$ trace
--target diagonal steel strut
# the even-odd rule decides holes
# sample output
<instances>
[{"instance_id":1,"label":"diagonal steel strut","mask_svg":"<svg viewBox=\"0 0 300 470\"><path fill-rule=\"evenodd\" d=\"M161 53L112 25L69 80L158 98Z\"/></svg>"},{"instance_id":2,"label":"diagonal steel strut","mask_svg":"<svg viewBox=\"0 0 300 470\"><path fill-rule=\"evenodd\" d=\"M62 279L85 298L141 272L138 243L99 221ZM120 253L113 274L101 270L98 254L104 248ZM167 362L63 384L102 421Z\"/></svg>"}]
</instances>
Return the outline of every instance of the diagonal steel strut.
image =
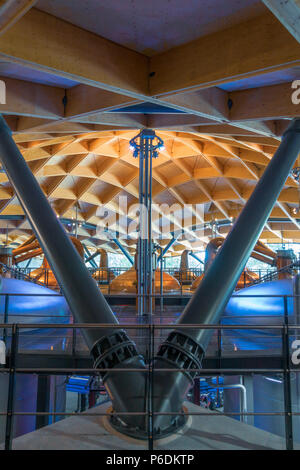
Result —
<instances>
[{"instance_id":1,"label":"diagonal steel strut","mask_svg":"<svg viewBox=\"0 0 300 470\"><path fill-rule=\"evenodd\" d=\"M212 325L217 324L241 273L267 220L300 150L300 119L293 122L285 133L279 147L223 245L194 295L186 307L175 328L160 347L154 363L153 411L167 414L154 415L154 429L156 437L176 428L179 418L166 413L180 413L185 396L196 374L194 370L201 367L201 361L211 337L212 330L184 328L190 324L201 324ZM138 353L134 344L121 328L110 328L109 324L118 325L117 321L101 292L74 248L12 138L11 133L4 120L0 117L0 160L15 190L21 204L60 284L76 321L83 323L107 323L105 329L87 329L83 334L95 360L95 368L124 368L129 369L125 374L112 370L102 375L113 403L113 407L116 412L145 413L148 399L149 388L147 383L148 377L143 359ZM145 416L134 414L122 416L124 431L140 437L147 432L146 420ZM174 369L174 372L159 371L154 369ZM131 367L140 371L130 371ZM177 369L185 369L184 373Z\"/></svg>"}]
</instances>

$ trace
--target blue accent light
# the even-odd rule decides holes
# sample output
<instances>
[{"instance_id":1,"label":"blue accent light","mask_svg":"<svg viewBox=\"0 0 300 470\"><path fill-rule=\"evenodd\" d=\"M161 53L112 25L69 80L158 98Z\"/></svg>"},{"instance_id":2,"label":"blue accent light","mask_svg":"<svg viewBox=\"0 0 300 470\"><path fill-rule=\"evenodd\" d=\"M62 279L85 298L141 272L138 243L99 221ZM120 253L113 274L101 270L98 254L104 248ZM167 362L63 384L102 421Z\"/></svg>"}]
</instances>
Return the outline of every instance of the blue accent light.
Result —
<instances>
[{"instance_id":1,"label":"blue accent light","mask_svg":"<svg viewBox=\"0 0 300 470\"><path fill-rule=\"evenodd\" d=\"M41 324L58 323L69 323L70 319L70 311L67 303L64 297L59 295L54 291L45 287L26 281L1 277L0 282L0 312L0 316L4 316L5 308L5 294L9 294L8 311L8 323L37 323ZM26 333L31 330L26 329Z\"/></svg>"},{"instance_id":2,"label":"blue accent light","mask_svg":"<svg viewBox=\"0 0 300 470\"><path fill-rule=\"evenodd\" d=\"M66 384L66 391L79 393L80 394L86 394L90 392L90 378L86 376L70 376Z\"/></svg>"},{"instance_id":3,"label":"blue accent light","mask_svg":"<svg viewBox=\"0 0 300 470\"><path fill-rule=\"evenodd\" d=\"M246 288L234 293L227 305L221 320L221 324L226 325L282 325L284 316L284 296L291 296L286 298L287 312L290 318L294 314L293 297L293 282L290 278L282 280L263 283ZM237 350L267 350L271 351L280 349L282 345L281 332L275 329L261 330L257 329L241 330L222 330L223 343L232 343Z\"/></svg>"},{"instance_id":4,"label":"blue accent light","mask_svg":"<svg viewBox=\"0 0 300 470\"><path fill-rule=\"evenodd\" d=\"M130 149L133 149L133 157L138 158L140 154L144 160L145 145L145 141L149 140L149 142L151 157L156 158L158 157L158 152L164 150L164 142L160 137L156 135L154 130L145 128L136 136L130 140L129 145Z\"/></svg>"}]
</instances>

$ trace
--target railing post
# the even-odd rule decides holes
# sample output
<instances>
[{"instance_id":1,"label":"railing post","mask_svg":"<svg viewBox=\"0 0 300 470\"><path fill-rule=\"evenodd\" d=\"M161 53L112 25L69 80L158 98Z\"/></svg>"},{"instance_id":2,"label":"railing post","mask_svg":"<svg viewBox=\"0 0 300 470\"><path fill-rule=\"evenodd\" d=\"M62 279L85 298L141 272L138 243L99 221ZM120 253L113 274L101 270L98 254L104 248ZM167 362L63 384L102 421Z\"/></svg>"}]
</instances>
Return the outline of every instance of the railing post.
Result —
<instances>
[{"instance_id":1,"label":"railing post","mask_svg":"<svg viewBox=\"0 0 300 470\"><path fill-rule=\"evenodd\" d=\"M180 272L179 278L180 280L180 294L182 298L183 292L182 277L182 275L181 270Z\"/></svg>"},{"instance_id":2,"label":"railing post","mask_svg":"<svg viewBox=\"0 0 300 470\"><path fill-rule=\"evenodd\" d=\"M72 355L73 361L75 361L76 349L76 342L77 338L76 329L75 327L73 328L72 329Z\"/></svg>"},{"instance_id":3,"label":"railing post","mask_svg":"<svg viewBox=\"0 0 300 470\"><path fill-rule=\"evenodd\" d=\"M217 353L218 361L218 368L221 368L222 349L222 335L221 324L219 321L219 327L217 331L217 345L218 349Z\"/></svg>"},{"instance_id":4,"label":"railing post","mask_svg":"<svg viewBox=\"0 0 300 470\"><path fill-rule=\"evenodd\" d=\"M8 319L9 303L9 296L7 293L5 296L4 319L4 324L6 324L8 323ZM6 328L4 328L3 333L3 341L7 347L6 343L7 337L7 332Z\"/></svg>"},{"instance_id":5,"label":"railing post","mask_svg":"<svg viewBox=\"0 0 300 470\"><path fill-rule=\"evenodd\" d=\"M283 375L284 381L284 396L285 418L285 426L286 446L286 450L293 450L293 433L292 410L291 388L290 371L289 346L289 330L288 315L287 296L284 296L284 324L282 332L282 343L283 355L284 371Z\"/></svg>"},{"instance_id":6,"label":"railing post","mask_svg":"<svg viewBox=\"0 0 300 470\"><path fill-rule=\"evenodd\" d=\"M162 254L163 250L161 246L160 268L160 311L161 315L163 311L163 258ZM155 277L155 274L154 275Z\"/></svg>"},{"instance_id":7,"label":"railing post","mask_svg":"<svg viewBox=\"0 0 300 470\"><path fill-rule=\"evenodd\" d=\"M193 396L193 403L197 405L198 406L200 406L200 379L201 378L197 377L194 379Z\"/></svg>"},{"instance_id":8,"label":"railing post","mask_svg":"<svg viewBox=\"0 0 300 470\"><path fill-rule=\"evenodd\" d=\"M154 381L153 378L154 354L154 337L155 327L152 323L149 326L149 353L148 376L148 391L147 389L148 395L148 450L153 450L153 438L154 434L153 425L153 385Z\"/></svg>"},{"instance_id":9,"label":"railing post","mask_svg":"<svg viewBox=\"0 0 300 470\"><path fill-rule=\"evenodd\" d=\"M19 334L18 325L14 324L12 326L12 333L11 348L9 370L9 383L8 390L7 411L6 420L5 443L5 450L11 450L12 446L13 432L13 420L15 396L16 374L15 370L16 366L16 358L18 350L18 339Z\"/></svg>"}]
</instances>

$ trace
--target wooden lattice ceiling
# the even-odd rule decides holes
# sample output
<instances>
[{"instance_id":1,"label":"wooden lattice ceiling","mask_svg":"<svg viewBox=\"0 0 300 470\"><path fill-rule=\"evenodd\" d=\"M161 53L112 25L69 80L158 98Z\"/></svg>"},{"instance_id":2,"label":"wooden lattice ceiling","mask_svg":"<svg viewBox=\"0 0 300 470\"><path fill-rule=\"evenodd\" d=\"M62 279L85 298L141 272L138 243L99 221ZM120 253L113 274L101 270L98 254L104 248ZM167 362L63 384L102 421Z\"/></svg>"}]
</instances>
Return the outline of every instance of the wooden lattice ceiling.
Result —
<instances>
[{"instance_id":1,"label":"wooden lattice ceiling","mask_svg":"<svg viewBox=\"0 0 300 470\"><path fill-rule=\"evenodd\" d=\"M265 139L264 143L257 144L253 138L221 137L188 132L157 131L165 144L165 148L153 162L153 202L159 204L204 205L204 217L199 216L191 220L193 227L185 227L195 238L181 237L174 247L174 252L187 248L200 249L212 233L207 223L215 221L220 224L219 231L225 235L229 229L231 220L237 217L275 151L278 143L273 139ZM84 242L114 250L116 246L88 225L93 225L102 227L102 215L98 209L104 205L111 215L110 229L114 229L114 213L119 211L119 196L127 196L129 208L138 202L138 160L134 158L129 146L129 140L136 134L137 130L123 130L54 137L44 134L40 136L40 140L30 140L29 134L17 134L15 139L23 155L33 171L56 213L62 218L71 220L75 218L77 209L78 219L83 225L78 228L78 235ZM297 183L289 177L271 214L272 219L281 219L285 222L269 222L262 235L262 239L270 242L281 241L281 228L285 238L296 239L299 228L294 212L299 205L299 193ZM23 215L22 210L4 173L0 173L0 209L3 216ZM26 219L11 223L18 225L9 232L9 239L17 244L30 234L30 228ZM135 241L122 241L133 252ZM160 233L159 213L153 227ZM174 230L179 229L173 221L170 227ZM167 240L163 237L162 244L166 244ZM7 233L3 233L1 238L5 239Z\"/></svg>"},{"instance_id":2,"label":"wooden lattice ceiling","mask_svg":"<svg viewBox=\"0 0 300 470\"><path fill-rule=\"evenodd\" d=\"M238 215L280 142L281 136L292 118L300 115L300 95L295 88L295 80L300 79L299 4L298 0L288 0L283 13L280 0L247 1L240 12L240 2L229 0L224 5L222 25L214 15L220 0L209 0L211 25L207 30L204 23L205 13L198 4L195 11L172 10L165 26L166 30L157 43L163 45L163 36L170 38L169 49L165 46L141 54L142 43L128 45L124 39L132 24L122 24L122 38L118 41L118 28L114 29L113 42L100 36L89 22L88 7L97 15L101 15L101 2L72 0L78 18L81 10L80 25L73 24L67 6L71 2L54 2L25 0L5 0L0 3L0 78L6 85L6 102L0 108L13 132L15 139L53 207L62 218L73 220L77 203L79 219L84 223L79 229L79 237L89 246L103 246L111 250L117 249L113 243L99 237L94 227L100 220L96 210L104 203L112 212L117 210L117 196L128 195L130 205L138 201L137 163L129 149L128 140L145 126L155 128L164 141L166 148L154 163L153 202L204 204L204 218L194 221L191 231L196 239L178 240L171 250L179 253L186 248L199 249L208 239L213 230L202 225L218 219L220 233L225 236L233 219ZM299 193L296 183L289 177L262 235L262 241L300 240L298 219ZM0 239L13 243L23 242L31 231L4 173L0 173ZM201 14L202 30L190 37L186 28L180 28L180 22ZM122 15L139 20L138 16L130 15L135 3L123 0ZM118 10L118 0L111 0L108 8ZM134 241L124 241L130 251L134 251ZM151 31L151 16L149 12L149 34L155 33L156 22ZM172 21L176 20L176 37L172 36ZM105 28L114 28L114 24L105 24ZM106 22L113 16L106 13Z\"/></svg>"}]
</instances>

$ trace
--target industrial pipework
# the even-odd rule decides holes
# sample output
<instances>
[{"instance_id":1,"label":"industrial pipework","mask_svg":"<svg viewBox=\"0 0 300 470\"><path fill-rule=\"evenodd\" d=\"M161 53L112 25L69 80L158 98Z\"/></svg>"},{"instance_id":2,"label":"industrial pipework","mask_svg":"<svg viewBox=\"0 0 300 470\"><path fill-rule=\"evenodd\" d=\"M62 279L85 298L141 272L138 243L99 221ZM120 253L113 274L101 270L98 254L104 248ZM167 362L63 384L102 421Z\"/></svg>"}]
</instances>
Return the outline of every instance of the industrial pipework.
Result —
<instances>
[{"instance_id":1,"label":"industrial pipework","mask_svg":"<svg viewBox=\"0 0 300 470\"><path fill-rule=\"evenodd\" d=\"M250 256L260 261L270 265L274 266L275 263L276 253L264 245L262 242L258 241L255 246ZM205 256L205 272L209 268L217 254L219 248L224 244L225 238L217 237L211 240L206 247Z\"/></svg>"},{"instance_id":2,"label":"industrial pipework","mask_svg":"<svg viewBox=\"0 0 300 470\"><path fill-rule=\"evenodd\" d=\"M213 329L183 328L191 324L217 325L240 276L290 172L298 156L300 149L300 119L295 119L290 125L284 134L280 145L226 239L206 273L202 281L177 322L177 327L171 332L166 340L160 347L153 367L162 371L156 371L154 376L153 393L153 409L165 413L180 413L182 409L182 403L197 374L193 369L200 369L202 360L213 333ZM153 426L156 433L162 432L164 428L169 428L173 416L165 414L155 416ZM166 372L162 370L173 368L174 372ZM185 369L183 373L177 369Z\"/></svg>"},{"instance_id":3,"label":"industrial pipework","mask_svg":"<svg viewBox=\"0 0 300 470\"><path fill-rule=\"evenodd\" d=\"M126 373L111 370L102 374L103 379L111 398L114 412L123 414L118 421L122 432L141 438L146 437L149 423L146 418L147 404L151 404L153 436L160 437L174 430L184 422L182 406L187 392L192 385L213 332L211 329L185 328L192 324L216 325L217 324L278 196L298 155L300 148L300 119L294 121L286 131L279 147L223 245L205 275L203 280L185 309L175 328L161 346L153 364L153 382L151 387L148 381L152 377L146 369L143 358L139 356L135 345L121 328L111 328L109 324L118 325L117 320L69 239L12 138L10 130L1 116L0 123L0 160L51 266L62 288L76 322L108 324L104 329L89 329L83 330L84 337L95 360L94 368L126 369Z\"/></svg>"},{"instance_id":4,"label":"industrial pipework","mask_svg":"<svg viewBox=\"0 0 300 470\"><path fill-rule=\"evenodd\" d=\"M4 119L0 115L0 160L37 238L62 290L77 323L117 325L118 322L100 290L84 264L65 231L20 152L12 137L11 132ZM106 369L115 367L141 369L145 368L144 360L138 353L135 345L123 329L107 327L95 329L91 328L82 329L82 333L94 359L94 368ZM114 411L119 412L131 411L136 408L144 410L144 372L128 372L122 374L109 371L101 373L104 382L112 400ZM144 416L135 416L135 426L144 426Z\"/></svg>"},{"instance_id":5,"label":"industrial pipework","mask_svg":"<svg viewBox=\"0 0 300 470\"><path fill-rule=\"evenodd\" d=\"M152 159L158 157L159 149L163 148L163 142L161 138L157 136L154 130L145 128L141 130L139 134L130 140L130 147L133 151L133 158L139 158L139 232L137 251L137 262L138 312L139 316L151 317L153 308L153 279L154 275L153 264L152 217Z\"/></svg>"}]
</instances>

